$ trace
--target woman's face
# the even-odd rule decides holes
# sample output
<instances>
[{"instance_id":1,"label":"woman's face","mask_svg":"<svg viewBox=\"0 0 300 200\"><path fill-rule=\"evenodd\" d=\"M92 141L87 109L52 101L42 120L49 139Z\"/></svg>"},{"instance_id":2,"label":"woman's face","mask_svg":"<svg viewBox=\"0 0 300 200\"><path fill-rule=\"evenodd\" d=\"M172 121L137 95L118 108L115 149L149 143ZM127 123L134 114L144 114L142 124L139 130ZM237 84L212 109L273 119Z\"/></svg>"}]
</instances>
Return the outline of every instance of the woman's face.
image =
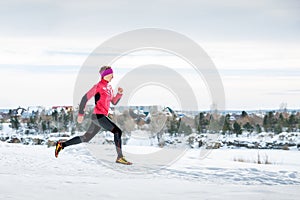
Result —
<instances>
[{"instance_id":1,"label":"woman's face","mask_svg":"<svg viewBox=\"0 0 300 200\"><path fill-rule=\"evenodd\" d=\"M103 79L109 82L113 79L113 74L111 74L104 76L104 78Z\"/></svg>"}]
</instances>

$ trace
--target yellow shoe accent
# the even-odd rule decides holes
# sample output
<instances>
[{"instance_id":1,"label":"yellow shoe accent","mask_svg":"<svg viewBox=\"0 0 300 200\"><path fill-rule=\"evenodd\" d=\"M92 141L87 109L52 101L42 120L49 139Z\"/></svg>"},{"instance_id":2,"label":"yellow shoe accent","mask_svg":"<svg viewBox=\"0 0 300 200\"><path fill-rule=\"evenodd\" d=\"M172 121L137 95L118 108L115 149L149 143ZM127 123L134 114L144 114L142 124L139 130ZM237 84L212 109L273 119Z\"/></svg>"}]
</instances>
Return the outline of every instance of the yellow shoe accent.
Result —
<instances>
[{"instance_id":1,"label":"yellow shoe accent","mask_svg":"<svg viewBox=\"0 0 300 200\"><path fill-rule=\"evenodd\" d=\"M126 160L125 157L120 157L122 158L118 158L116 161L116 163L127 165L132 165L132 163Z\"/></svg>"}]
</instances>

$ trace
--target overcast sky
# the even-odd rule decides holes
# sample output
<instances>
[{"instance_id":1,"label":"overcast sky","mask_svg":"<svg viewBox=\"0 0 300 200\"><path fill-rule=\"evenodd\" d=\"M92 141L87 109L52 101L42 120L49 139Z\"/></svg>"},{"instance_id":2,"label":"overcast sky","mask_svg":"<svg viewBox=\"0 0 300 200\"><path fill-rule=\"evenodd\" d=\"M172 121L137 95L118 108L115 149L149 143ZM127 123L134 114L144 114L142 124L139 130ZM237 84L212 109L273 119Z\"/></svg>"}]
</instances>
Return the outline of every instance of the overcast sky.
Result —
<instances>
[{"instance_id":1,"label":"overcast sky","mask_svg":"<svg viewBox=\"0 0 300 200\"><path fill-rule=\"evenodd\" d=\"M1 93L0 108L35 105L72 105L74 86L79 69L92 51L102 43L113 36L134 29L152 27L172 30L180 33L197 42L209 55L218 69L223 82L226 98L226 105L227 109L247 110L252 109L277 109L281 103L286 103L288 108L300 108L300 2L296 0L256 0L252 1L234 0L225 0L221 1L211 0L190 0L182 1L164 0L142 1L138 0L130 1L117 0L105 1L85 1L25 0L0 1L0 89ZM177 66L182 68L180 72L184 77L190 77L192 73L188 70L183 70L186 66L177 59L165 54L140 52L119 60L118 66L126 65L126 68L132 68L138 64L148 64L154 60L158 64ZM157 97L165 93L165 99L171 98L170 105L177 106L176 99L172 94L156 86L152 88L153 102L149 96L145 96L151 88L147 87L138 92L132 100L133 104L151 103L158 104ZM193 86L199 105L199 109L209 109L211 103L204 86ZM116 70L114 85L127 70ZM190 84L196 83L191 76ZM159 54L159 59L154 57ZM169 103L164 100L163 104Z\"/></svg>"}]
</instances>

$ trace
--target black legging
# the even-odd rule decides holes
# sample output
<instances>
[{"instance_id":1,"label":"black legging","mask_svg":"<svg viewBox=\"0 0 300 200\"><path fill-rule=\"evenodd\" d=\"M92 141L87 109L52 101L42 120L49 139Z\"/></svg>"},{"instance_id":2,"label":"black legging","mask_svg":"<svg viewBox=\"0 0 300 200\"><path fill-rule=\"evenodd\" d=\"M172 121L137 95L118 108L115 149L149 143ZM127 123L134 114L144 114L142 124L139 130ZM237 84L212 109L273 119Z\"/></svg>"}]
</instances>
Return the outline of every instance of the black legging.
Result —
<instances>
[{"instance_id":1,"label":"black legging","mask_svg":"<svg viewBox=\"0 0 300 200\"><path fill-rule=\"evenodd\" d=\"M93 114L92 117L92 121L90 126L85 134L81 136L77 136L67 141L62 143L63 147L66 147L72 145L78 144L84 142L88 142L98 133L101 128L101 127L107 130L107 131L111 131L114 135L114 141L116 148L117 153L119 158L123 156L122 153L122 139L121 141L122 132L120 128L107 117L105 115L101 114Z\"/></svg>"}]
</instances>

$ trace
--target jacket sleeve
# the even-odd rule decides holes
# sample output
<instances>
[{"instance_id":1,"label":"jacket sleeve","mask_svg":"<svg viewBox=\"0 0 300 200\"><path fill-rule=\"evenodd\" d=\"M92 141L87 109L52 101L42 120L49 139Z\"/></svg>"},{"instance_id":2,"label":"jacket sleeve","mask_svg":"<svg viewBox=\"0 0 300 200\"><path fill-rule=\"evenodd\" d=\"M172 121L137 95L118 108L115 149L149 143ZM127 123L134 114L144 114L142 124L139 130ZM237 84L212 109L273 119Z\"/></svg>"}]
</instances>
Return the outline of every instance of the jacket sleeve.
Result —
<instances>
[{"instance_id":1,"label":"jacket sleeve","mask_svg":"<svg viewBox=\"0 0 300 200\"><path fill-rule=\"evenodd\" d=\"M95 85L82 97L79 107L79 111L78 115L81 116L85 115L84 114L84 110L88 101L94 96L95 96L97 87L97 85Z\"/></svg>"},{"instance_id":2,"label":"jacket sleeve","mask_svg":"<svg viewBox=\"0 0 300 200\"><path fill-rule=\"evenodd\" d=\"M111 102L114 106L115 105L118 103L122 96L122 94L118 93L112 98Z\"/></svg>"}]
</instances>

